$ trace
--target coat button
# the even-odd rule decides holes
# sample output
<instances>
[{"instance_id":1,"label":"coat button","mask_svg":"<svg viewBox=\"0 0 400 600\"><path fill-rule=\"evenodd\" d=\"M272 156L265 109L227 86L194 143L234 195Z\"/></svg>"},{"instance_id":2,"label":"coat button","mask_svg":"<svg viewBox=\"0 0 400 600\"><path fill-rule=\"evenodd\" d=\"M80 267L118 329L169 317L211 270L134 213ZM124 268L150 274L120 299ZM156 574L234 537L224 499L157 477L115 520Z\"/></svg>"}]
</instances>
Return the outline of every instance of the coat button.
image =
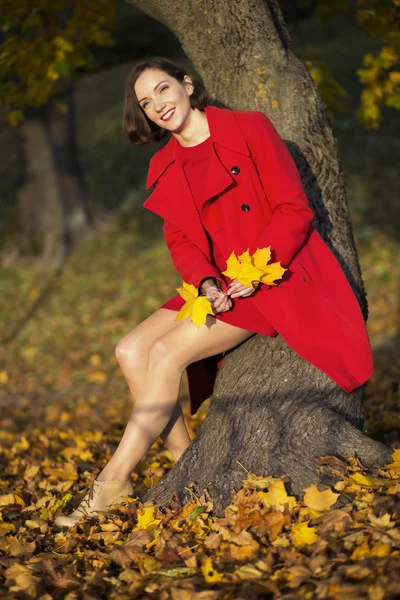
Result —
<instances>
[{"instance_id":1,"label":"coat button","mask_svg":"<svg viewBox=\"0 0 400 600\"><path fill-rule=\"evenodd\" d=\"M241 205L241 210L245 212L251 211L250 210L250 206L248 204L245 204Z\"/></svg>"},{"instance_id":2,"label":"coat button","mask_svg":"<svg viewBox=\"0 0 400 600\"><path fill-rule=\"evenodd\" d=\"M302 277L302 281L306 281L306 277Z\"/></svg>"},{"instance_id":3,"label":"coat button","mask_svg":"<svg viewBox=\"0 0 400 600\"><path fill-rule=\"evenodd\" d=\"M240 172L240 168L237 166L233 166L231 169L231 173L232 173L236 175Z\"/></svg>"}]
</instances>

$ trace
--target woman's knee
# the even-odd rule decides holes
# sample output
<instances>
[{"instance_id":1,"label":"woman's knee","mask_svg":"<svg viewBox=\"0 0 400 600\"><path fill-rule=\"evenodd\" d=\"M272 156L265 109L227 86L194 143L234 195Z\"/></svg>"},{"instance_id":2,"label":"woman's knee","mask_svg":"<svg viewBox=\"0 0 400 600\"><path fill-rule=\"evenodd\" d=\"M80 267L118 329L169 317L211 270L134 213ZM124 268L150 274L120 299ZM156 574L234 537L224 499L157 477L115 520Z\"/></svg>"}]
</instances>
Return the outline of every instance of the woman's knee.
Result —
<instances>
[{"instance_id":1,"label":"woman's knee","mask_svg":"<svg viewBox=\"0 0 400 600\"><path fill-rule=\"evenodd\" d=\"M115 354L118 361L121 366L128 364L130 366L147 362L148 349L145 342L141 336L137 336L131 332L131 333L123 337L117 344L115 350Z\"/></svg>"}]
</instances>

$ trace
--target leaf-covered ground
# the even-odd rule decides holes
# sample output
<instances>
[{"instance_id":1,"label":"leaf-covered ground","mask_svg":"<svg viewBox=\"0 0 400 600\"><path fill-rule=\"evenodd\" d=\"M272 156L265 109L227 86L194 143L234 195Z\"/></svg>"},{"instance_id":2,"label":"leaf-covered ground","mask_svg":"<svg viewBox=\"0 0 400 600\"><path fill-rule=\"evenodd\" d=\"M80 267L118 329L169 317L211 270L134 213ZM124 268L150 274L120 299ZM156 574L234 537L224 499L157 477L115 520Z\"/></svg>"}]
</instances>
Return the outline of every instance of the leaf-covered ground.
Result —
<instances>
[{"instance_id":1,"label":"leaf-covered ground","mask_svg":"<svg viewBox=\"0 0 400 600\"><path fill-rule=\"evenodd\" d=\"M61 273L49 282L50 274L37 274L26 268L1 273L1 339L12 338L3 348L0 373L2 420L0 431L1 488L0 493L0 541L2 584L10 598L105 598L144 597L165 599L282 597L287 598L390 598L400 586L400 529L399 525L400 451L394 453L394 464L373 476L363 472L356 460L346 465L331 459L326 466L342 476L336 490L346 494L348 504L332 510L337 495L311 487L301 504L286 494L283 481L262 479L243 470L244 486L234 497L223 518L211 517L212 505L203 498L194 497L190 505L162 511L149 506L139 510L132 499L97 522L89 520L63 533L52 527L55 516L76 507L92 476L109 459L122 434L131 406L131 396L114 355L115 344L126 332L174 293L174 285L179 283L162 240L153 240L148 246L134 230L123 231L117 221L112 227L76 250ZM379 438L398 447L398 359L395 351L389 360L390 343L383 353L377 347L377 371L369 386L366 406L367 428ZM158 442L131 476L137 498L173 466L169 452ZM371 248L361 259L371 263L365 278L373 291L380 264ZM187 389L184 381L181 395L192 437L206 412L206 405L195 419L188 418ZM40 304L22 329L13 337L16 325L36 302ZM377 320L383 300L370 293L371 312ZM386 313L391 309L389 300L381 318L390 320Z\"/></svg>"},{"instance_id":2,"label":"leaf-covered ground","mask_svg":"<svg viewBox=\"0 0 400 600\"><path fill-rule=\"evenodd\" d=\"M76 249L60 273L38 273L26 266L0 272L0 506L0 597L11 598L123 599L133 597L180 600L209 600L231 598L308 598L381 600L398 597L400 589L400 419L399 250L399 179L394 159L398 152L399 115L389 118L381 131L365 132L348 116L335 119L334 128L339 140L351 214L371 312L368 325L374 350L376 370L368 385L365 406L365 433L393 446L393 464L373 475L364 471L355 459L346 464L326 458L326 466L342 478L333 491L310 488L301 504L287 495L282 480L259 479L243 467L244 488L236 491L223 518L212 517L212 505L204 498L193 497L189 506L163 510L137 506L132 498L97 522L89 520L61 533L52 526L56 514L72 511L82 497L93 474L107 462L121 437L133 400L113 352L119 339L173 294L180 281L173 268L160 234L161 222L140 209L147 152L124 148L119 133L122 82L127 65L85 78L78 89L79 142L91 191L109 208L119 207L111 227ZM297 51L317 50L331 61L342 84L352 89L351 75L366 44L347 32L345 45L338 35L321 39L316 48L302 44ZM137 498L172 466L171 455L157 442L132 475ZM13 187L6 175L15 169L9 138L1 137L1 186L6 192ZM189 418L186 380L180 394L192 438L207 409L206 403L195 418ZM349 504L332 507L339 491ZM315 39L315 31L304 30L304 39Z\"/></svg>"}]
</instances>

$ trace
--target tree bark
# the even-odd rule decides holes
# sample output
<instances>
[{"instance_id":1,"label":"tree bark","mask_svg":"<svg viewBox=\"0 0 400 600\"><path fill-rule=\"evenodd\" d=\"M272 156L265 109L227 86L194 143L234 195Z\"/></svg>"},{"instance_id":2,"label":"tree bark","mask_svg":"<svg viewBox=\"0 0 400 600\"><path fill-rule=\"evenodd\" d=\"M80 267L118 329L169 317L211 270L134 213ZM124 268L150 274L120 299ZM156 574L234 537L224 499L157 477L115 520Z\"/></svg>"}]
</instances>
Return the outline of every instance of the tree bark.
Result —
<instances>
[{"instance_id":1,"label":"tree bark","mask_svg":"<svg viewBox=\"0 0 400 600\"><path fill-rule=\"evenodd\" d=\"M331 480L318 471L317 460L324 455L334 455L345 460L352 455L357 456L367 468L375 468L391 460L392 449L369 438L362 433L364 385L349 395L342 391L330 378L297 355L280 337L274 339L257 335L227 354L217 378L210 409L194 440L172 471L147 493L147 497L157 497L157 502L167 502L176 491L183 503L187 497L186 487L195 480L199 491L206 489L213 499L217 514L230 502L232 489L238 489L246 474L238 461L249 471L261 475L288 476L290 490L301 498L304 488L314 482ZM315 216L314 224L341 264L367 319L367 303L349 217L338 146L319 93L305 67L293 54L289 35L276 0L244 0L240 2L209 0L183 4L175 0L166 3L159 0L126 0L137 8L166 25L181 42L183 49L202 78L216 105L238 110L261 110L270 118L284 140L296 163Z\"/></svg>"},{"instance_id":2,"label":"tree bark","mask_svg":"<svg viewBox=\"0 0 400 600\"><path fill-rule=\"evenodd\" d=\"M74 245L87 237L106 215L101 207L92 202L86 188L75 140L75 119L72 83L68 82L63 92L56 95L43 107L26 110L26 118L16 129L17 144L20 170L17 184L16 201L15 207L11 210L7 237L3 242L0 258L2 267L9 267L17 262L26 261L32 262L41 268L56 267L62 263Z\"/></svg>"}]
</instances>

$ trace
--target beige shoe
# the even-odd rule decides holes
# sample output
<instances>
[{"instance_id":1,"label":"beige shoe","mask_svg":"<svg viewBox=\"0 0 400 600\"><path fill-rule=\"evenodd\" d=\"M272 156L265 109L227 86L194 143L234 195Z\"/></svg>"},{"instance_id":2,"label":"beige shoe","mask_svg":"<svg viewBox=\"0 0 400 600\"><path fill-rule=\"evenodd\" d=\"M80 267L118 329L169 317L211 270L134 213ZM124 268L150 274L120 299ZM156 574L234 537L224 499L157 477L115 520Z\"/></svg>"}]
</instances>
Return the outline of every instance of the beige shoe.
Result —
<instances>
[{"instance_id":1,"label":"beige shoe","mask_svg":"<svg viewBox=\"0 0 400 600\"><path fill-rule=\"evenodd\" d=\"M85 515L96 517L98 512L107 512L111 506L120 502L124 496L132 495L134 491L133 487L129 479L123 480L101 481L93 478L87 493L76 510L69 515L59 515L54 522L56 526L63 527L72 527Z\"/></svg>"}]
</instances>

